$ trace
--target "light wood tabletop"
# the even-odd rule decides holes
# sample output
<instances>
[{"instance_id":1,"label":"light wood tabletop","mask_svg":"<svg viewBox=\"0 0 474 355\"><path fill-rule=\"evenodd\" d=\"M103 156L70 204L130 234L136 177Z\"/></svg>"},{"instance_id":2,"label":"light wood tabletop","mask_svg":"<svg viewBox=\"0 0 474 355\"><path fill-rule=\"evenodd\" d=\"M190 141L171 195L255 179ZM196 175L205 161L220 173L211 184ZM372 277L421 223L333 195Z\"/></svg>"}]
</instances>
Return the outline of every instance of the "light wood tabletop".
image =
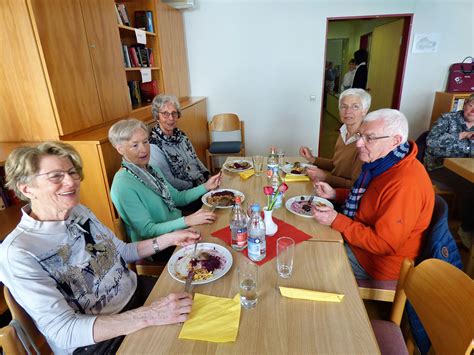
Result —
<instances>
[{"instance_id":1,"label":"light wood tabletop","mask_svg":"<svg viewBox=\"0 0 474 355\"><path fill-rule=\"evenodd\" d=\"M474 183L474 158L444 158L444 166L448 169L452 171L466 179L472 183Z\"/></svg>"},{"instance_id":2,"label":"light wood tabletop","mask_svg":"<svg viewBox=\"0 0 474 355\"><path fill-rule=\"evenodd\" d=\"M259 267L258 304L254 310L242 310L238 335L235 342L225 343L215 343L202 341L184 340L178 338L182 325L176 325L149 327L127 336L121 346L118 353L123 354L163 353L168 354L274 354L345 353L361 353L380 354L378 346L346 255L340 234L325 226L320 225L313 219L303 218L292 214L283 207L275 211L275 216L310 234L313 238L296 245L293 276L287 280L279 279L276 270L276 258ZM194 287L194 292L213 296L233 298L239 291L237 265L247 259L244 255L231 249L224 241L211 236L212 232L229 225L230 209L217 209L218 220L213 224L199 227L204 241L219 244L230 250L233 258L233 264L228 273L216 281ZM266 177L253 176L244 181L236 174L224 172L222 188L230 188L237 189L245 194L247 204L258 202L263 206L266 202L262 187L266 184ZM276 287L278 283L283 286L345 294L342 303L321 302L289 299L281 296ZM172 292L180 292L184 290L184 284L175 280L164 270L148 299L146 304ZM310 194L312 187L311 182L291 182L285 198L301 194Z\"/></svg>"},{"instance_id":3,"label":"light wood tabletop","mask_svg":"<svg viewBox=\"0 0 474 355\"><path fill-rule=\"evenodd\" d=\"M117 353L124 354L149 354L153 353L168 354L268 354L361 353L379 354L379 349L369 319L361 299L342 244L338 243L316 243L307 241L296 245L293 274L291 278L279 284L284 286L345 294L341 303L289 299L280 295L276 288L278 282L276 258L259 267L258 298L257 308L250 310L242 309L238 335L235 342L221 343L187 340L178 338L182 325L155 326L144 329L126 337ZM237 271L237 265L246 259L242 254L232 250L233 264L229 272L221 278L211 283L194 287L194 292L209 295L232 298L239 292ZM146 304L172 292L182 292L185 284L175 281L165 269L148 299ZM225 245L220 239L206 236L205 241Z\"/></svg>"}]
</instances>

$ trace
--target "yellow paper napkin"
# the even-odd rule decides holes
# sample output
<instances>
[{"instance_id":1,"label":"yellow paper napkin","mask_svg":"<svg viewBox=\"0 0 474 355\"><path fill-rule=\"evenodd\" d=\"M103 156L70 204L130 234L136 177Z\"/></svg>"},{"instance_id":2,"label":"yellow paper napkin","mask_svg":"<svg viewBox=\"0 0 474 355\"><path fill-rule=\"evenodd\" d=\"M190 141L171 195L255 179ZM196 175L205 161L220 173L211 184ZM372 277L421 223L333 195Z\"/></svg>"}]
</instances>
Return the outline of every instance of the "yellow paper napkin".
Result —
<instances>
[{"instance_id":1,"label":"yellow paper napkin","mask_svg":"<svg viewBox=\"0 0 474 355\"><path fill-rule=\"evenodd\" d=\"M243 180L247 179L255 174L255 170L254 169L251 169L247 170L243 172L239 173L239 175Z\"/></svg>"},{"instance_id":2,"label":"yellow paper napkin","mask_svg":"<svg viewBox=\"0 0 474 355\"><path fill-rule=\"evenodd\" d=\"M282 295L289 298L303 299L319 301L334 302L341 302L344 296L343 294L339 294L331 293L316 291L301 289L293 288L289 288L280 286L279 288Z\"/></svg>"},{"instance_id":3,"label":"yellow paper napkin","mask_svg":"<svg viewBox=\"0 0 474 355\"><path fill-rule=\"evenodd\" d=\"M285 182L289 182L306 181L310 181L310 178L306 175L305 175L287 174L285 177Z\"/></svg>"},{"instance_id":4,"label":"yellow paper napkin","mask_svg":"<svg viewBox=\"0 0 474 355\"><path fill-rule=\"evenodd\" d=\"M200 340L219 343L235 341L238 333L240 317L240 295L238 294L232 299L205 295L196 293L194 296L194 301L192 306L192 310L188 319L184 324L179 335L179 339L187 339Z\"/></svg>"}]
</instances>

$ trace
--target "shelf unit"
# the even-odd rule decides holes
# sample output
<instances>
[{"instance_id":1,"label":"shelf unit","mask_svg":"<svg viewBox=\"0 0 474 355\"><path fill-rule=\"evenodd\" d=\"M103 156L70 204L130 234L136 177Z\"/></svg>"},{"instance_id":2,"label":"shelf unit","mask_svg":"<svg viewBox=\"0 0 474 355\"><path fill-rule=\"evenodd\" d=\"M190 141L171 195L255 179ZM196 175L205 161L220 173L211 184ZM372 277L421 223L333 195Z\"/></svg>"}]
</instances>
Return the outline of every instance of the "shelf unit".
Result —
<instances>
[{"instance_id":1,"label":"shelf unit","mask_svg":"<svg viewBox=\"0 0 474 355\"><path fill-rule=\"evenodd\" d=\"M457 111L462 110L462 106L463 106L459 100L464 100L472 94L468 92L436 92L435 97L431 118L430 124L430 128L436 120L444 113Z\"/></svg>"}]
</instances>

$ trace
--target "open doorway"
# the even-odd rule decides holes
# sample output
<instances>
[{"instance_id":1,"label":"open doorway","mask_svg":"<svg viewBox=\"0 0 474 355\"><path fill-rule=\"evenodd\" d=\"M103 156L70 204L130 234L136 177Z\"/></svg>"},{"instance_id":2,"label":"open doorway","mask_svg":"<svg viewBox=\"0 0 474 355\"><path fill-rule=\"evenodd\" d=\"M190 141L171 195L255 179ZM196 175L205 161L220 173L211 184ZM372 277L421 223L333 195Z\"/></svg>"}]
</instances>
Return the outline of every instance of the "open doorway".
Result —
<instances>
[{"instance_id":1,"label":"open doorway","mask_svg":"<svg viewBox=\"0 0 474 355\"><path fill-rule=\"evenodd\" d=\"M371 111L381 108L399 108L411 27L413 14L392 15L359 17L327 18L324 78L323 90L324 94L321 110L321 124L319 144L319 156L332 158L334 146L339 134L338 128L340 128L338 102L340 92L347 88L347 80L344 84L345 74L349 72L350 60L354 58L354 53L360 49L364 50L368 53L367 64L368 70L366 88L372 95Z\"/></svg>"}]
</instances>

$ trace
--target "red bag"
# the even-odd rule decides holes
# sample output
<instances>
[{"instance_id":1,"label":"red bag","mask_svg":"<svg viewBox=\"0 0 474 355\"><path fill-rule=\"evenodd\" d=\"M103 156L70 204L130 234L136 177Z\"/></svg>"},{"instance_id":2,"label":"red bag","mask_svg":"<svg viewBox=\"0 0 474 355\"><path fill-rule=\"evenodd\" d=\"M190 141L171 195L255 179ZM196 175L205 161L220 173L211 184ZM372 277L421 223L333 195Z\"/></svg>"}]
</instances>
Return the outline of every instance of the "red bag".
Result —
<instances>
[{"instance_id":1,"label":"red bag","mask_svg":"<svg viewBox=\"0 0 474 355\"><path fill-rule=\"evenodd\" d=\"M474 61L473 57L468 56L460 63L455 63L450 66L446 92L474 92ZM471 63L466 62L467 59L471 59Z\"/></svg>"}]
</instances>

